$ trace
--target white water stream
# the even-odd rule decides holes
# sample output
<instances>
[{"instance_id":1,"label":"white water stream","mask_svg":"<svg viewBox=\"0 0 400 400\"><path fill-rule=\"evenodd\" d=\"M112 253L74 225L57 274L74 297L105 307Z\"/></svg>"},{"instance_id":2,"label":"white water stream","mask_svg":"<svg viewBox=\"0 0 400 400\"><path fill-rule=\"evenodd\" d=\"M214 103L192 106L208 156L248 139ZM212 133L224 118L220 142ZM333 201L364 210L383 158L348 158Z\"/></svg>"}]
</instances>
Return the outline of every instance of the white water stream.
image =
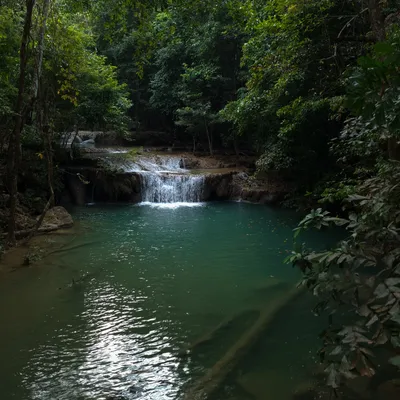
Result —
<instances>
[{"instance_id":1,"label":"white water stream","mask_svg":"<svg viewBox=\"0 0 400 400\"><path fill-rule=\"evenodd\" d=\"M133 161L124 160L122 163L117 161L117 166L127 172L134 172L140 175L141 179L141 184L142 202L147 203L198 203L202 201L205 181L204 175L194 175L184 168L184 161L181 157L165 156L150 156L148 157L138 157ZM110 158L109 162L114 162Z\"/></svg>"}]
</instances>

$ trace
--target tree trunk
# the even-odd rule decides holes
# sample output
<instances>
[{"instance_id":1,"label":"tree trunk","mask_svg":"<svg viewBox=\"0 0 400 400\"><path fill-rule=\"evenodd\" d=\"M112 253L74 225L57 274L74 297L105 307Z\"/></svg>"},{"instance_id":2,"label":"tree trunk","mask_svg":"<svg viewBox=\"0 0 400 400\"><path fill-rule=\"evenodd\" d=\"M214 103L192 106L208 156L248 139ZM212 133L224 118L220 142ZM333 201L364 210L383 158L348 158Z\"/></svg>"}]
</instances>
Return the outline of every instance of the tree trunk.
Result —
<instances>
[{"instance_id":1,"label":"tree trunk","mask_svg":"<svg viewBox=\"0 0 400 400\"><path fill-rule=\"evenodd\" d=\"M385 21L382 10L381 0L368 0L368 6L370 18L371 29L374 34L375 41L382 41L386 40ZM395 137L389 137L387 142L388 156L389 159L398 160L398 147L397 142ZM382 98L386 90L386 86L383 82L380 93L380 97Z\"/></svg>"},{"instance_id":2,"label":"tree trunk","mask_svg":"<svg viewBox=\"0 0 400 400\"><path fill-rule=\"evenodd\" d=\"M234 132L233 144L236 157L237 156L239 156L239 150L237 140L237 136Z\"/></svg>"},{"instance_id":3,"label":"tree trunk","mask_svg":"<svg viewBox=\"0 0 400 400\"><path fill-rule=\"evenodd\" d=\"M212 137L207 123L206 119L204 119L205 128L208 142L209 148L209 152L212 157L213 154Z\"/></svg>"},{"instance_id":4,"label":"tree trunk","mask_svg":"<svg viewBox=\"0 0 400 400\"><path fill-rule=\"evenodd\" d=\"M382 11L381 0L368 0L368 6L370 17L371 28L377 41L384 41L386 38L385 26L384 19Z\"/></svg>"},{"instance_id":5,"label":"tree trunk","mask_svg":"<svg viewBox=\"0 0 400 400\"><path fill-rule=\"evenodd\" d=\"M47 19L49 12L51 0L43 0L43 4L42 19L40 26L38 42L37 60L36 71L34 80L33 87L34 100L36 100L38 96L40 80L42 72L43 58L45 38L45 33L46 29Z\"/></svg>"},{"instance_id":6,"label":"tree trunk","mask_svg":"<svg viewBox=\"0 0 400 400\"><path fill-rule=\"evenodd\" d=\"M139 134L140 132L140 101L141 97L140 88L140 79L137 75L136 77L137 80L136 85L136 99L135 110L136 130L136 134Z\"/></svg>"},{"instance_id":7,"label":"tree trunk","mask_svg":"<svg viewBox=\"0 0 400 400\"><path fill-rule=\"evenodd\" d=\"M394 160L399 161L400 159L399 144L398 146L397 138L395 137L389 137L388 140L387 145L388 143L388 156L389 160Z\"/></svg>"},{"instance_id":8,"label":"tree trunk","mask_svg":"<svg viewBox=\"0 0 400 400\"><path fill-rule=\"evenodd\" d=\"M25 77L27 68L28 58L27 49L29 37L32 25L32 17L35 4L35 0L26 0L26 12L20 50L20 68L18 84L18 94L15 109L15 119L14 128L9 143L8 176L8 180L10 196L10 212L8 224L8 243L12 245L16 243L15 232L15 218L17 201L18 187L18 176L21 153L21 133L23 129L24 98L25 92Z\"/></svg>"}]
</instances>

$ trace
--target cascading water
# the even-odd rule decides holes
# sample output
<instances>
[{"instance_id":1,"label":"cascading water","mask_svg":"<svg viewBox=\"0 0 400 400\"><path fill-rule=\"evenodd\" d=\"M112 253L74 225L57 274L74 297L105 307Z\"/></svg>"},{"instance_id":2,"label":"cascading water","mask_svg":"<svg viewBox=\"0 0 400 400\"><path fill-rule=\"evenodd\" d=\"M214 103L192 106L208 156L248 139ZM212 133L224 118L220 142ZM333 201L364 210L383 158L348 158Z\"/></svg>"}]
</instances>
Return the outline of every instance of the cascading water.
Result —
<instances>
[{"instance_id":1,"label":"cascading water","mask_svg":"<svg viewBox=\"0 0 400 400\"><path fill-rule=\"evenodd\" d=\"M159 156L153 157L140 157L128 166L130 172L135 172L141 176L141 186L142 202L147 203L197 203L203 201L203 195L205 179L204 176L190 174L186 169L182 168L184 164L183 160L179 157Z\"/></svg>"},{"instance_id":2,"label":"cascading water","mask_svg":"<svg viewBox=\"0 0 400 400\"><path fill-rule=\"evenodd\" d=\"M107 163L109 167L119 169L129 173L134 173L140 176L142 203L198 203L203 201L204 196L205 176L191 174L185 167L184 161L181 157L161 155L137 156L133 160L121 155L123 151L117 150L109 150L106 157L103 157L103 162Z\"/></svg>"},{"instance_id":3,"label":"cascading water","mask_svg":"<svg viewBox=\"0 0 400 400\"><path fill-rule=\"evenodd\" d=\"M144 202L157 203L193 203L202 201L204 184L204 176L185 175L169 173L143 172L141 174L142 200Z\"/></svg>"},{"instance_id":4,"label":"cascading water","mask_svg":"<svg viewBox=\"0 0 400 400\"><path fill-rule=\"evenodd\" d=\"M204 176L198 176L189 174L183 167L183 159L176 157L158 157L155 159L142 159L137 162L142 169L139 173L141 177L141 182L142 202L149 203L194 203L203 201Z\"/></svg>"}]
</instances>

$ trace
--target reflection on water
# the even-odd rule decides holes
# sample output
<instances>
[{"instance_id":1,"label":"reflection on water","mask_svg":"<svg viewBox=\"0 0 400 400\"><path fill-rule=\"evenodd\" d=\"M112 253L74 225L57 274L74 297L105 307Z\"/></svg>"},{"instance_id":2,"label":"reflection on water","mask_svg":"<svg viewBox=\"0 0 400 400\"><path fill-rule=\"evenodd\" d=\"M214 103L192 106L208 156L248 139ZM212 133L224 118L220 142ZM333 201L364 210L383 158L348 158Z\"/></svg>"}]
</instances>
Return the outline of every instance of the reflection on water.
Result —
<instances>
[{"instance_id":1,"label":"reflection on water","mask_svg":"<svg viewBox=\"0 0 400 400\"><path fill-rule=\"evenodd\" d=\"M133 398L150 399L155 390L165 398L172 398L176 392L175 388L177 361L173 353L173 345L169 336L169 328L173 321L159 320L145 312L146 296L134 295L110 286L101 285L88 293L84 300L84 309L74 324L69 324L54 332L55 345L48 343L35 353L23 374L26 384L30 389L32 398L55 399L87 398L94 399L115 395ZM155 309L152 315L156 315ZM35 366L34 372L31 367Z\"/></svg>"},{"instance_id":2,"label":"reflection on water","mask_svg":"<svg viewBox=\"0 0 400 400\"><path fill-rule=\"evenodd\" d=\"M177 399L213 365L217 362L254 322L258 314L275 298L284 296L298 279L297 272L281 263L291 246L291 232L296 220L294 214L246 204L230 203L226 204L208 204L201 207L159 207L139 206L90 207L76 210L75 215L81 222L85 234L58 238L59 249L36 266L9 274L0 281L0 358L7 361L0 364L0 398L21 400L40 399L96 400L107 399ZM315 340L318 324L309 311L309 299L291 304L283 318L279 318L231 373L216 398L289 400L294 389L312 374ZM198 346L188 355L185 350L209 334L213 338Z\"/></svg>"},{"instance_id":3,"label":"reflection on water","mask_svg":"<svg viewBox=\"0 0 400 400\"><path fill-rule=\"evenodd\" d=\"M196 202L182 202L164 203L144 202L143 202L138 205L143 206L145 206L154 208L175 209L181 207L201 207L206 205L206 203Z\"/></svg>"}]
</instances>

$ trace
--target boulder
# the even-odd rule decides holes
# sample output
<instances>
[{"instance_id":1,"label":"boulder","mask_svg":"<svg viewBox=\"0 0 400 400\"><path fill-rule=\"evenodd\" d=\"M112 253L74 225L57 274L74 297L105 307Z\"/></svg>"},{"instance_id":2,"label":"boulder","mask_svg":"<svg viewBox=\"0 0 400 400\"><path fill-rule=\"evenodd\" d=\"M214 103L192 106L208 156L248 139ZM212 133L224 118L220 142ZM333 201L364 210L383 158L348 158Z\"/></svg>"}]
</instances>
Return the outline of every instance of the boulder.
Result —
<instances>
[{"instance_id":1,"label":"boulder","mask_svg":"<svg viewBox=\"0 0 400 400\"><path fill-rule=\"evenodd\" d=\"M73 220L71 215L67 211L64 207L58 206L47 211L42 224L41 229L50 229L55 228L53 229L69 228L73 226Z\"/></svg>"}]
</instances>

